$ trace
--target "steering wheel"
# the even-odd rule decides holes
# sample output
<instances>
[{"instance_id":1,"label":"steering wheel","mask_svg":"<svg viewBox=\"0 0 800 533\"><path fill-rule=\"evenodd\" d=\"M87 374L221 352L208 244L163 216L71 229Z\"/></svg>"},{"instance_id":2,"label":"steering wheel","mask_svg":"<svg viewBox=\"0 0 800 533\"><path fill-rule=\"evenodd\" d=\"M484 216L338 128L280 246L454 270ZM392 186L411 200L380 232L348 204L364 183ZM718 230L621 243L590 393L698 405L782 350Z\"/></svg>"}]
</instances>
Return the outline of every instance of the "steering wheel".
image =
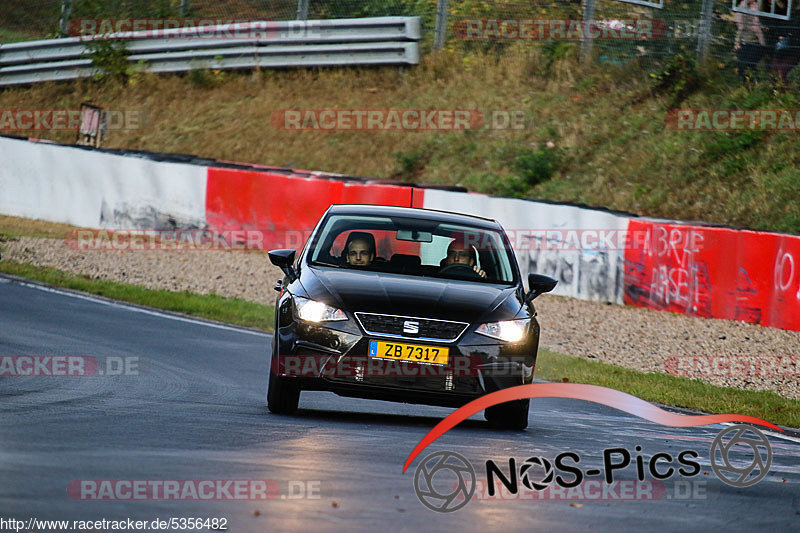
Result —
<instances>
[{"instance_id":1,"label":"steering wheel","mask_svg":"<svg viewBox=\"0 0 800 533\"><path fill-rule=\"evenodd\" d=\"M446 266L440 269L439 273L442 274L449 273L454 274L460 276L465 276L470 275L473 277L479 278L481 277L471 266L464 264L459 263L455 263Z\"/></svg>"}]
</instances>

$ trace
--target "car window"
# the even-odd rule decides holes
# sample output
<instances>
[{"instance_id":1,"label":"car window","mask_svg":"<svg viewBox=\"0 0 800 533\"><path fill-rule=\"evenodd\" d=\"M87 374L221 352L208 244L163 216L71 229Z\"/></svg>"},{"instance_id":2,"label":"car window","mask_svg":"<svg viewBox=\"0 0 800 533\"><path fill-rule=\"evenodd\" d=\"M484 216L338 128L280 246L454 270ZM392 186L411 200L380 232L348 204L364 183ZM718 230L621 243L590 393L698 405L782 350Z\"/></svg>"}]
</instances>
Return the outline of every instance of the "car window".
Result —
<instances>
[{"instance_id":1,"label":"car window","mask_svg":"<svg viewBox=\"0 0 800 533\"><path fill-rule=\"evenodd\" d=\"M328 215L311 245L308 262L322 266L379 271L412 276L440 277L480 282L511 284L516 282L515 271L512 267L513 256L505 245L506 241L500 231L462 225L450 224L416 218L342 215ZM452 245L460 249L462 256L461 261L448 260L448 248Z\"/></svg>"}]
</instances>

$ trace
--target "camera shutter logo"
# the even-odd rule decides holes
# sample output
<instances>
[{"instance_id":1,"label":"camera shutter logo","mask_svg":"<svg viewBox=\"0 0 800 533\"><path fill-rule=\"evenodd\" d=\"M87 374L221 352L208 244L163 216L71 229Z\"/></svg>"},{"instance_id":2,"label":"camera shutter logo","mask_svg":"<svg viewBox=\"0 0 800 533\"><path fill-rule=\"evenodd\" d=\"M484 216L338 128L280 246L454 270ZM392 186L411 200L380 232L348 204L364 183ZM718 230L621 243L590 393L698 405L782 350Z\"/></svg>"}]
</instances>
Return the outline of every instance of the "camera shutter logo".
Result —
<instances>
[{"instance_id":1,"label":"camera shutter logo","mask_svg":"<svg viewBox=\"0 0 800 533\"><path fill-rule=\"evenodd\" d=\"M549 486L552 482L554 478L554 470L550 461L542 457L530 457L524 462L519 471L521 480L524 486L531 490L541 491ZM540 481L532 481L530 471L535 467L539 467L544 471L544 475Z\"/></svg>"},{"instance_id":2,"label":"camera shutter logo","mask_svg":"<svg viewBox=\"0 0 800 533\"><path fill-rule=\"evenodd\" d=\"M742 424L737 424L725 429L719 433L712 443L710 450L710 459L712 468L719 479L726 484L736 487L746 487L754 485L766 476L772 463L772 449L765 435L753 427ZM745 456L738 460L733 456L739 453ZM750 460L749 464L742 465L744 458ZM748 446L751 450L741 449ZM724 440L726 436L730 436L728 440Z\"/></svg>"},{"instance_id":3,"label":"camera shutter logo","mask_svg":"<svg viewBox=\"0 0 800 533\"><path fill-rule=\"evenodd\" d=\"M419 323L415 321L408 320L403 323L403 332L409 334L418 334L419 330Z\"/></svg>"},{"instance_id":4,"label":"camera shutter logo","mask_svg":"<svg viewBox=\"0 0 800 533\"><path fill-rule=\"evenodd\" d=\"M462 508L470 502L476 490L476 475L474 469L467 459L459 454L448 451L441 451L429 455L419 463L416 469L414 479L414 488L417 496L421 503L433 511L445 513L455 511ZM440 473L439 490L444 482L448 486L448 492L439 492L434 486L434 477ZM453 474L458 482L452 488Z\"/></svg>"}]
</instances>

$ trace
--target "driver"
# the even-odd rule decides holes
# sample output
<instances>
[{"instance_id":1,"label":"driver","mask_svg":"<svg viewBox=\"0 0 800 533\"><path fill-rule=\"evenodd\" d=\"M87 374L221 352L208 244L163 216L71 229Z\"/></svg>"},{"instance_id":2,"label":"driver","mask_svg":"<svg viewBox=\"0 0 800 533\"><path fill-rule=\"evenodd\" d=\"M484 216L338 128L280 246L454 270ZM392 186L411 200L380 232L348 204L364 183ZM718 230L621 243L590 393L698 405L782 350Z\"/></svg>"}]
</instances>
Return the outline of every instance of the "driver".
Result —
<instances>
[{"instance_id":1,"label":"driver","mask_svg":"<svg viewBox=\"0 0 800 533\"><path fill-rule=\"evenodd\" d=\"M374 236L370 233L364 232L351 232L348 236L344 249L344 258L347 264L353 266L367 266L371 265L375 258L376 245Z\"/></svg>"},{"instance_id":2,"label":"driver","mask_svg":"<svg viewBox=\"0 0 800 533\"><path fill-rule=\"evenodd\" d=\"M477 265L477 253L473 245L467 245L463 237L456 237L449 245L447 249L447 254L443 261L442 268L445 268L450 265L459 264L465 265L471 267L479 275L483 278L487 277L486 272Z\"/></svg>"}]
</instances>

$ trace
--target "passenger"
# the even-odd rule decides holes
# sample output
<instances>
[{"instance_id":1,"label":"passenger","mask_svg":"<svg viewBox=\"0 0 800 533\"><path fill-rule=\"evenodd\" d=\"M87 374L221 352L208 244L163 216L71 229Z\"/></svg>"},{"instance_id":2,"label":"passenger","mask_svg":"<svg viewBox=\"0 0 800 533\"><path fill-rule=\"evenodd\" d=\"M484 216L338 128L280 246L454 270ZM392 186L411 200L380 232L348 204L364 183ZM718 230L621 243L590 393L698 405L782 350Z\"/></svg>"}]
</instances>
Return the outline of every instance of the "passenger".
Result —
<instances>
[{"instance_id":1,"label":"passenger","mask_svg":"<svg viewBox=\"0 0 800 533\"><path fill-rule=\"evenodd\" d=\"M348 237L345 245L344 258L347 264L351 266L370 266L376 258L376 245L374 236L366 232L352 232Z\"/></svg>"},{"instance_id":2,"label":"passenger","mask_svg":"<svg viewBox=\"0 0 800 533\"><path fill-rule=\"evenodd\" d=\"M800 62L800 50L798 50L798 38L800 34L797 21L800 16L800 6L793 5L790 20L768 18L765 24L767 28L767 43L772 55L769 66L771 72L778 74L783 82L787 81L788 72ZM787 5L786 0L775 0L775 13L781 15L787 15Z\"/></svg>"},{"instance_id":3,"label":"passenger","mask_svg":"<svg viewBox=\"0 0 800 533\"><path fill-rule=\"evenodd\" d=\"M448 245L447 254L440 265L444 268L450 265L461 264L469 266L479 275L483 278L487 277L486 272L477 265L477 253L473 245L467 245L463 236L458 236Z\"/></svg>"},{"instance_id":4,"label":"passenger","mask_svg":"<svg viewBox=\"0 0 800 533\"><path fill-rule=\"evenodd\" d=\"M734 48L737 58L737 67L739 75L744 82L748 79L747 70L756 68L766 51L766 42L763 29L759 16L737 12L734 17L737 27ZM742 0L739 4L740 9L758 10L758 0Z\"/></svg>"}]
</instances>

